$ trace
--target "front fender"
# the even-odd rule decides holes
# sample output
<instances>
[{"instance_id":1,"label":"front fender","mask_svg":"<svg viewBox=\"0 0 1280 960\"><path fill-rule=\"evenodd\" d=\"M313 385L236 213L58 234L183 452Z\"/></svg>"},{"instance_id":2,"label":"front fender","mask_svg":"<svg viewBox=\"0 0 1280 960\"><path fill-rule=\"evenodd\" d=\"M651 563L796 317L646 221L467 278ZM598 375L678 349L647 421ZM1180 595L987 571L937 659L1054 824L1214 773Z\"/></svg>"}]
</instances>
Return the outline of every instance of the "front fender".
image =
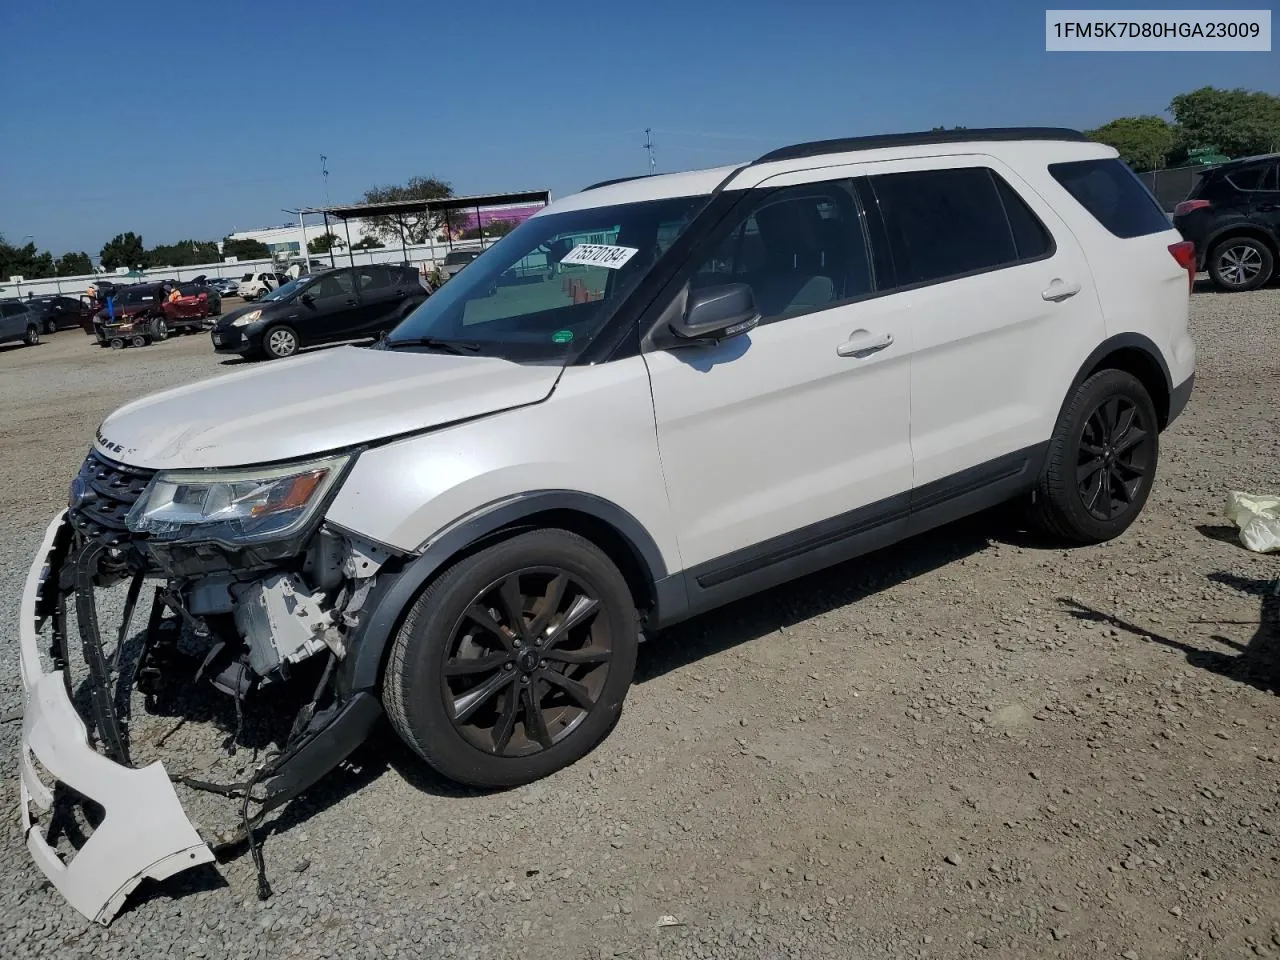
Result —
<instances>
[{"instance_id":1,"label":"front fender","mask_svg":"<svg viewBox=\"0 0 1280 960\"><path fill-rule=\"evenodd\" d=\"M680 600L669 595L668 571L659 548L638 520L626 511L602 498L569 490L539 490L489 504L452 523L431 538L418 554L382 568L349 644L350 652L343 662L338 680L340 695L345 698L357 692L376 690L388 646L409 608L423 587L463 550L520 521L552 511L566 511L586 515L606 524L623 539L650 585L667 584L657 598L676 606Z\"/></svg>"}]
</instances>

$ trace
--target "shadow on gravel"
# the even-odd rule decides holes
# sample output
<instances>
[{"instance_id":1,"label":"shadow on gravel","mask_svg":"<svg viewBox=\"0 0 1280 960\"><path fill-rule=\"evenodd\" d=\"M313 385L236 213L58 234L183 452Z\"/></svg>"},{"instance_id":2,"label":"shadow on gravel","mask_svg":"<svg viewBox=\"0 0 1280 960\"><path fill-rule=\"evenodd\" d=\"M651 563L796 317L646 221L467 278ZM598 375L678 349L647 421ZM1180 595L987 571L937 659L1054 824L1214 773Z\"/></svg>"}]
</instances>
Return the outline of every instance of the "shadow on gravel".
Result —
<instances>
[{"instance_id":1,"label":"shadow on gravel","mask_svg":"<svg viewBox=\"0 0 1280 960\"><path fill-rule=\"evenodd\" d=\"M1235 656L1212 650L1205 650L1192 644L1170 638L1115 615L1100 611L1072 599L1060 598L1059 602L1077 619L1103 623L1183 652L1189 664L1265 692L1280 695L1280 580L1254 580L1227 573L1209 574L1209 579L1259 598L1260 609L1256 633L1244 643L1214 633L1208 638L1238 652Z\"/></svg>"},{"instance_id":2,"label":"shadow on gravel","mask_svg":"<svg viewBox=\"0 0 1280 960\"><path fill-rule=\"evenodd\" d=\"M1237 528L1229 525L1214 525L1202 524L1196 526L1196 530L1206 538L1241 547Z\"/></svg>"},{"instance_id":3,"label":"shadow on gravel","mask_svg":"<svg viewBox=\"0 0 1280 960\"><path fill-rule=\"evenodd\" d=\"M634 683L643 683L734 647L858 601L986 549L994 541L1036 550L1048 544L1017 526L1014 513L1006 508L998 508L911 539L860 558L806 576L701 615L664 632L641 646Z\"/></svg>"}]
</instances>

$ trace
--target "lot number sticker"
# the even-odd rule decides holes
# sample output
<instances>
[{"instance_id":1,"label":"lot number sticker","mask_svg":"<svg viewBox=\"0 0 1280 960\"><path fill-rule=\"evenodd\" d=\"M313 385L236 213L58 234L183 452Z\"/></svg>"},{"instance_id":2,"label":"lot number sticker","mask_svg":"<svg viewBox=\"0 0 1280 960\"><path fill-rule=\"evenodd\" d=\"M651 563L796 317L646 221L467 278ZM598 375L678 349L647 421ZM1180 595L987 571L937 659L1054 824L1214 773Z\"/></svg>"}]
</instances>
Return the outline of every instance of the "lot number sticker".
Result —
<instances>
[{"instance_id":1,"label":"lot number sticker","mask_svg":"<svg viewBox=\"0 0 1280 960\"><path fill-rule=\"evenodd\" d=\"M638 248L595 244L579 244L561 259L561 263L607 267L611 269L619 269L638 252Z\"/></svg>"}]
</instances>

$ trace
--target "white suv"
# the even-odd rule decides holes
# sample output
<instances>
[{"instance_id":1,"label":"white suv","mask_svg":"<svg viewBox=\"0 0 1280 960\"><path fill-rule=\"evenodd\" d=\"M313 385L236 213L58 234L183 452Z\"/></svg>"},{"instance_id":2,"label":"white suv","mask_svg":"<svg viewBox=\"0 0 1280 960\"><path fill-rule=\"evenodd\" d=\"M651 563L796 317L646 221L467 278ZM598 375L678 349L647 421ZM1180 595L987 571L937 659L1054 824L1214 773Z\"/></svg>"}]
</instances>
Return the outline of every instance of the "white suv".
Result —
<instances>
[{"instance_id":1,"label":"white suv","mask_svg":"<svg viewBox=\"0 0 1280 960\"><path fill-rule=\"evenodd\" d=\"M325 667L282 752L254 774L264 810L299 793L359 744L383 710L408 745L443 775L473 786L511 786L549 775L592 750L619 717L642 637L694 614L1002 502L1022 498L1043 527L1067 540L1094 544L1122 534L1143 508L1157 468L1158 436L1189 400L1196 352L1186 326L1194 253L1113 149L1059 129L999 129L866 138L790 146L742 166L609 182L555 202L494 245L372 348L342 347L176 389L125 406L107 419L32 568L21 612L22 665L28 700L22 745L24 818L50 799L30 759L107 810L92 840L101 855L62 867L35 828L29 846L52 880L86 915L108 918L132 884L211 859L158 765L135 767L111 674L114 639L98 628L95 596L111 584L159 579L139 667L118 672L149 690L189 680L172 651L180 636L197 647L201 678L235 698L271 696L303 660ZM90 697L73 709L61 671L84 650ZM42 664L41 629L53 652Z\"/></svg>"}]
</instances>

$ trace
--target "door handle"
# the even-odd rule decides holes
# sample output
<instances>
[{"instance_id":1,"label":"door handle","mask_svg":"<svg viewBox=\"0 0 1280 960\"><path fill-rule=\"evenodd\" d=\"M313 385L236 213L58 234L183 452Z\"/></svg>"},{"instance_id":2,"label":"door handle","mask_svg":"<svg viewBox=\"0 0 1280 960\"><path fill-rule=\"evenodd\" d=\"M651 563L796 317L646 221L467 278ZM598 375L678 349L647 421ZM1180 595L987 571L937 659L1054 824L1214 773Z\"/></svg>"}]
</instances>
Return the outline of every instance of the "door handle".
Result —
<instances>
[{"instance_id":1,"label":"door handle","mask_svg":"<svg viewBox=\"0 0 1280 960\"><path fill-rule=\"evenodd\" d=\"M358 301L354 298L350 298L345 301L347 305L357 305Z\"/></svg>"},{"instance_id":2,"label":"door handle","mask_svg":"<svg viewBox=\"0 0 1280 960\"><path fill-rule=\"evenodd\" d=\"M1055 279L1048 288L1042 291L1042 298L1047 301L1054 302L1061 302L1080 292L1082 286L1078 283L1067 283L1059 279Z\"/></svg>"},{"instance_id":3,"label":"door handle","mask_svg":"<svg viewBox=\"0 0 1280 960\"><path fill-rule=\"evenodd\" d=\"M837 353L840 357L848 357L863 358L886 348L894 342L892 334L885 334L877 338L870 338L868 331L861 330L855 332L849 339L835 348Z\"/></svg>"}]
</instances>

